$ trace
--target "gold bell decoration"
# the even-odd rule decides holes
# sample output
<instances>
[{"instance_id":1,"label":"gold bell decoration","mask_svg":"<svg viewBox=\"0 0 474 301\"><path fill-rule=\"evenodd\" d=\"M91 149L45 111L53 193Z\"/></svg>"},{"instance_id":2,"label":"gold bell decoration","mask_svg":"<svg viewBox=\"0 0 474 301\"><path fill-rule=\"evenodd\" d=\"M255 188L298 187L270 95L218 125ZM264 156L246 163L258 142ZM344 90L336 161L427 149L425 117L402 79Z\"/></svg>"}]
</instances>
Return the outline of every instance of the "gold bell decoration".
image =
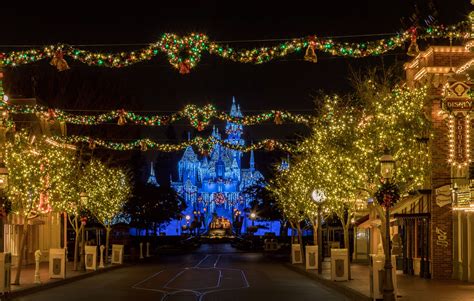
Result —
<instances>
[{"instance_id":1,"label":"gold bell decoration","mask_svg":"<svg viewBox=\"0 0 474 301\"><path fill-rule=\"evenodd\" d=\"M50 124L54 124L55 122L55 120L57 116L55 110L51 108L50 109L49 107L47 116L47 120Z\"/></svg>"},{"instance_id":2,"label":"gold bell decoration","mask_svg":"<svg viewBox=\"0 0 474 301\"><path fill-rule=\"evenodd\" d=\"M70 69L67 62L64 58L63 52L60 50L58 50L54 55L53 59L51 60L50 65L55 66L59 72L64 71Z\"/></svg>"},{"instance_id":3,"label":"gold bell decoration","mask_svg":"<svg viewBox=\"0 0 474 301\"><path fill-rule=\"evenodd\" d=\"M184 61L179 64L179 73L182 74L189 74L190 72L191 67L189 63L190 62Z\"/></svg>"},{"instance_id":4,"label":"gold bell decoration","mask_svg":"<svg viewBox=\"0 0 474 301\"><path fill-rule=\"evenodd\" d=\"M416 56L420 53L419 48L417 43L417 39L416 28L412 28L411 30L412 34L411 38L411 42L409 46L407 51L407 55L412 56Z\"/></svg>"},{"instance_id":5,"label":"gold bell decoration","mask_svg":"<svg viewBox=\"0 0 474 301\"><path fill-rule=\"evenodd\" d=\"M117 124L121 126L125 124L126 124L125 114L125 110L124 109L120 109L118 112L118 120Z\"/></svg>"},{"instance_id":6,"label":"gold bell decoration","mask_svg":"<svg viewBox=\"0 0 474 301\"><path fill-rule=\"evenodd\" d=\"M283 124L282 118L281 116L281 112L277 111L275 114L275 116L274 120L275 124L279 125Z\"/></svg>"},{"instance_id":7,"label":"gold bell decoration","mask_svg":"<svg viewBox=\"0 0 474 301\"><path fill-rule=\"evenodd\" d=\"M315 42L313 41L311 41L308 46L306 50L304 58L305 60L310 62L315 63L317 62L317 57L315 51Z\"/></svg>"},{"instance_id":8,"label":"gold bell decoration","mask_svg":"<svg viewBox=\"0 0 474 301\"><path fill-rule=\"evenodd\" d=\"M89 139L89 149L94 150L96 148L96 144L94 140L93 139Z\"/></svg>"},{"instance_id":9,"label":"gold bell decoration","mask_svg":"<svg viewBox=\"0 0 474 301\"><path fill-rule=\"evenodd\" d=\"M140 147L141 151L147 151L147 145L146 141L140 141Z\"/></svg>"},{"instance_id":10,"label":"gold bell decoration","mask_svg":"<svg viewBox=\"0 0 474 301\"><path fill-rule=\"evenodd\" d=\"M275 141L273 140L267 140L265 143L265 149L268 151L273 151L275 147Z\"/></svg>"}]
</instances>

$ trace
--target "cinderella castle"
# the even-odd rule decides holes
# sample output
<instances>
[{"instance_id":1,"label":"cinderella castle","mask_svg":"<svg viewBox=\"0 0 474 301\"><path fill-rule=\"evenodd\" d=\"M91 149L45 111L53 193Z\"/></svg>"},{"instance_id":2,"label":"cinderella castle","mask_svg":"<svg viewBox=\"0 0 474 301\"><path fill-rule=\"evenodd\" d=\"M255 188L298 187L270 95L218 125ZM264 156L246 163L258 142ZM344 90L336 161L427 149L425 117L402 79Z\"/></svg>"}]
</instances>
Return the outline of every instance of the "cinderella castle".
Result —
<instances>
[{"instance_id":1,"label":"cinderella castle","mask_svg":"<svg viewBox=\"0 0 474 301\"><path fill-rule=\"evenodd\" d=\"M252 196L245 193L247 188L263 180L263 176L255 167L254 154L251 150L248 160L241 151L234 150L223 147L215 143L209 155L200 157L196 154L191 146L187 147L177 167L178 174L176 181L170 176L171 185L186 202L187 208L183 214L185 218L182 222L181 226L185 223L189 224L194 221L201 229L206 230L222 223L226 225L232 224L236 232L245 231L247 215L244 210L249 207ZM220 133L219 128L213 127L212 135L216 138L231 144L244 146L246 142L242 139L243 125L227 122L224 133ZM240 107L233 98L230 116L238 118L243 117ZM172 222L166 232L170 234L176 229L176 225ZM149 181L156 183L152 169ZM236 225L243 225L242 229L236 229Z\"/></svg>"}]
</instances>

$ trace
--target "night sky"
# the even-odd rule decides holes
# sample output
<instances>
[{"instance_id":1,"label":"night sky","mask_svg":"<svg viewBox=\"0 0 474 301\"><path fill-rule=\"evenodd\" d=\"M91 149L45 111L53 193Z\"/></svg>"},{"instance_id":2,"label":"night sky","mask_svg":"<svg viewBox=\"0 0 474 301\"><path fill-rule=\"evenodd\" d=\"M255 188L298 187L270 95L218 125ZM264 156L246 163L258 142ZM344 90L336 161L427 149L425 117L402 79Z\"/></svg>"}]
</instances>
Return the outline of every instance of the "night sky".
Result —
<instances>
[{"instance_id":1,"label":"night sky","mask_svg":"<svg viewBox=\"0 0 474 301\"><path fill-rule=\"evenodd\" d=\"M146 44L158 40L163 32L172 32L182 35L192 32L203 32L215 41L243 41L229 43L235 48L248 48L266 44L262 42L242 42L246 40L258 40L300 37L315 34L321 37L393 33L408 27L411 23L408 19L414 12L417 3L421 23L430 14L437 14L438 23L451 24L465 19L471 8L469 0L409 1L374 1L313 1L274 1L258 5L237 1L193 1L191 6L184 1L174 2L152 1L157 4L131 5L116 3L112 5L97 7L79 2L65 2L57 6L2 9L0 21L2 50L10 49L10 45L42 45L62 42L75 45L106 44ZM407 58L405 49L398 49L384 56L361 59L337 58L318 53L318 64L303 61L303 52L261 65L248 65L235 63L204 54L200 63L187 75L180 75L168 62L163 54L150 61L118 70L86 66L67 58L71 69L60 74L46 61L6 70L5 82L7 93L29 97L36 96L40 104L67 109L90 110L118 109L166 112L180 110L187 104L203 105L210 103L229 111L233 95L246 115L273 109L284 109L292 112L311 114L314 107L313 97L319 91L345 93L350 91L349 70L359 71L371 66L386 67L393 64L401 65ZM182 121L171 127L149 128L109 125L90 127L69 126L69 132L111 139L134 139L147 136L160 141L176 142L185 138L187 130L206 137L210 130L198 133ZM167 181L171 171L176 177L176 164L180 154L160 154L150 151L144 154L137 151L120 154L98 150L99 155L111 156L119 161L127 160L132 165L143 166L148 160L157 160L159 182ZM309 131L303 127L283 125L277 128L272 122L264 125L245 128L244 136L248 141L266 138L292 139ZM270 165L286 154L257 152L257 167L268 175ZM140 47L108 46L82 46L86 48L112 52ZM355 37L353 41L365 41L371 37ZM223 131L224 123L215 123ZM430 9L430 2L435 5L436 10ZM135 16L122 16L125 12ZM34 90L32 82L37 82Z\"/></svg>"}]
</instances>

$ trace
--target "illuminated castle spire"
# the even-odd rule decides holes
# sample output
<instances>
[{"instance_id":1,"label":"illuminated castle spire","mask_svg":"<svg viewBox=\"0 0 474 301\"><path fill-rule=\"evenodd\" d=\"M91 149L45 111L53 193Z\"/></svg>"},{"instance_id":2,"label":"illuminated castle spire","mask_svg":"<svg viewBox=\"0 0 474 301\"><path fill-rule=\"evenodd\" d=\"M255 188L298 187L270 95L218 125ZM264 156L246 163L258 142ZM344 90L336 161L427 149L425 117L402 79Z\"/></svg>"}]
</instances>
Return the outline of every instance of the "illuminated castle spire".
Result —
<instances>
[{"instance_id":1,"label":"illuminated castle spire","mask_svg":"<svg viewBox=\"0 0 474 301\"><path fill-rule=\"evenodd\" d=\"M149 177L147 181L147 183L155 186L158 187L160 186L157 181L155 174L154 168L153 166L153 162L151 162L150 169L150 173Z\"/></svg>"}]
</instances>

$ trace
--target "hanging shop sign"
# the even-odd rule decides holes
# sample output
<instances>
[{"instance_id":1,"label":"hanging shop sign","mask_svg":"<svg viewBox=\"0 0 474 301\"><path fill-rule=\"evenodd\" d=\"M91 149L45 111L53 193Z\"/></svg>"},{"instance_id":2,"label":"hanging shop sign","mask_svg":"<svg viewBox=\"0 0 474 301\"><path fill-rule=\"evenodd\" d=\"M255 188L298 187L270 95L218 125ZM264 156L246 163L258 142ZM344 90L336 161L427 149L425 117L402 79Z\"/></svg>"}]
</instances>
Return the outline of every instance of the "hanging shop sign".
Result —
<instances>
[{"instance_id":1,"label":"hanging shop sign","mask_svg":"<svg viewBox=\"0 0 474 301\"><path fill-rule=\"evenodd\" d=\"M464 82L459 82L459 81L447 86L444 91L443 109L447 111L470 111L473 107L473 103L470 94L470 87L468 83Z\"/></svg>"}]
</instances>

